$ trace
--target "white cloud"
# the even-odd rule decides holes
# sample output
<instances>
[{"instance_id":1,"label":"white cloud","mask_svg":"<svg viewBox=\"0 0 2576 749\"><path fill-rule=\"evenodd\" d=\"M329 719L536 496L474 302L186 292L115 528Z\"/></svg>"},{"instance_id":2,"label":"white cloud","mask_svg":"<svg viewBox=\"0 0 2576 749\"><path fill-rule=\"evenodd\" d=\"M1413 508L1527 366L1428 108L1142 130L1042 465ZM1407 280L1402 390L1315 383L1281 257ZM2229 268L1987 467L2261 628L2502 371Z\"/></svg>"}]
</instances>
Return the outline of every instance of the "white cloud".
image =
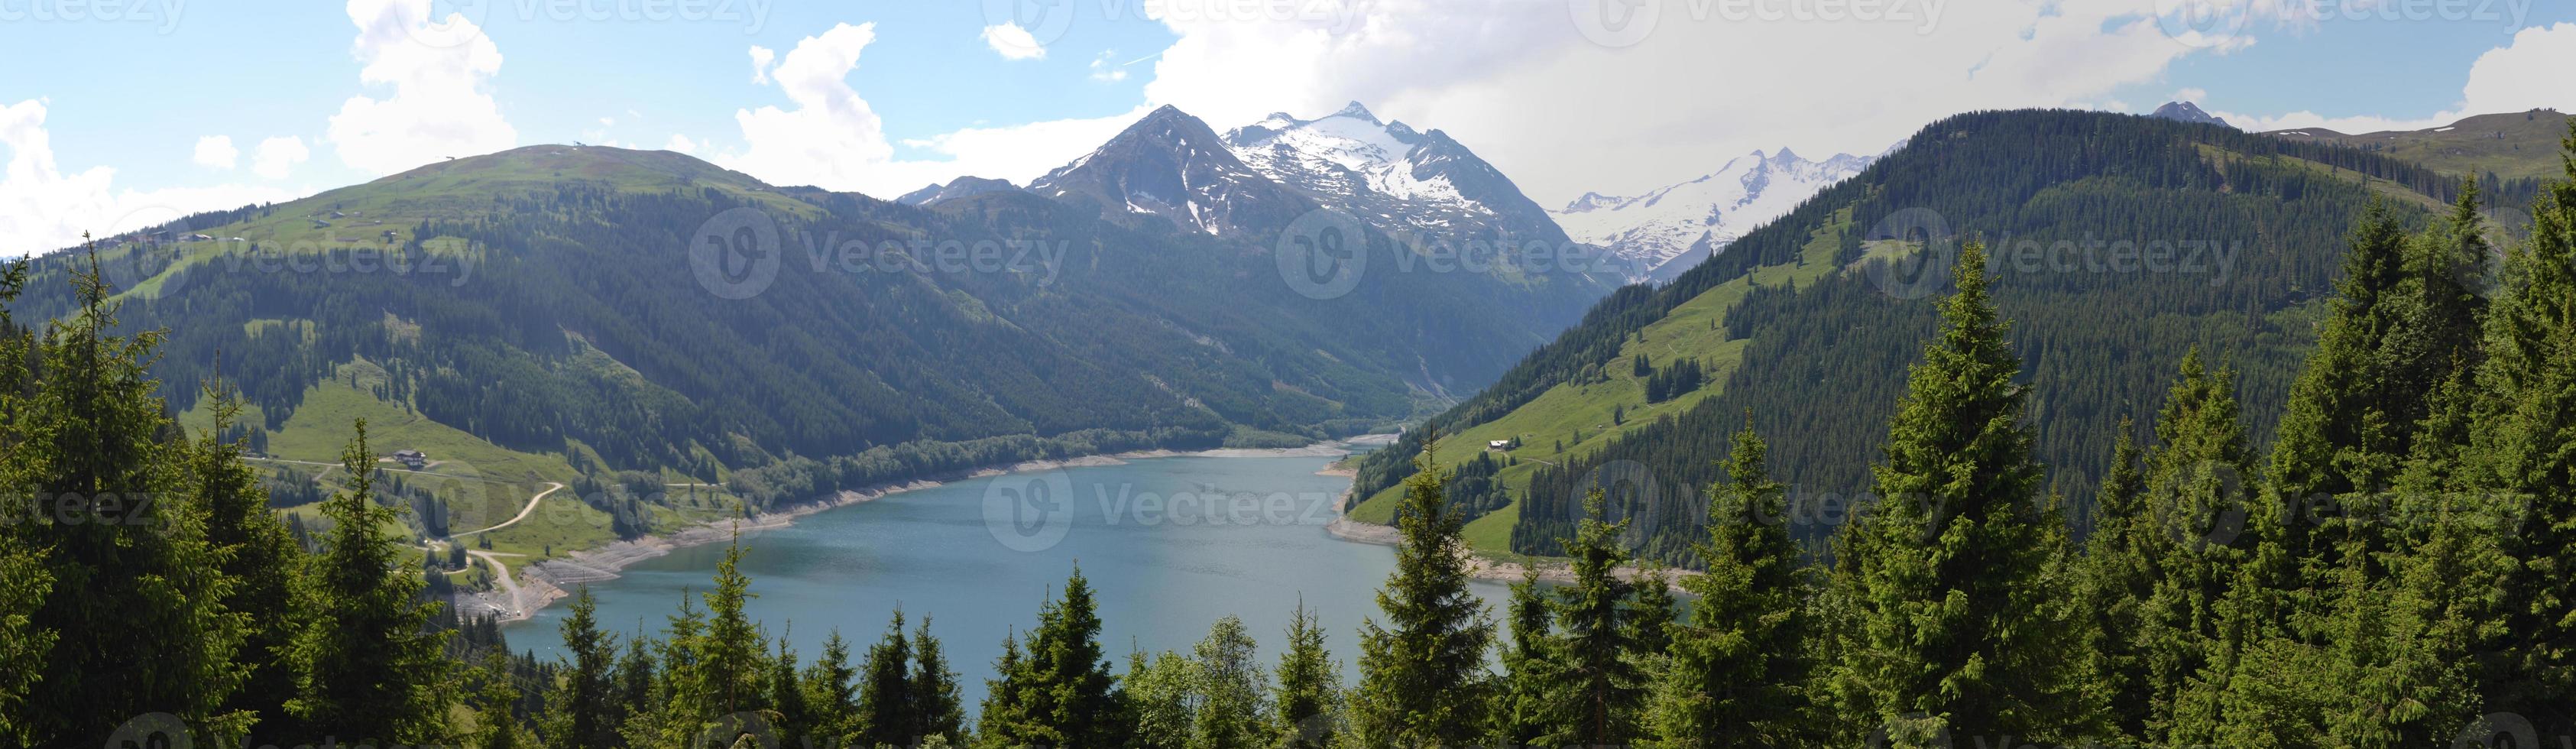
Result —
<instances>
[{"instance_id":1,"label":"white cloud","mask_svg":"<svg viewBox=\"0 0 2576 749\"><path fill-rule=\"evenodd\" d=\"M612 117L602 117L598 119L599 124L605 127L612 127L616 124L616 120Z\"/></svg>"},{"instance_id":2,"label":"white cloud","mask_svg":"<svg viewBox=\"0 0 2576 749\"><path fill-rule=\"evenodd\" d=\"M114 187L115 169L101 165L65 174L57 163L44 122L49 110L44 100L30 100L0 107L0 144L9 154L0 184L0 255L36 254L75 245L84 230L100 237L167 221L198 211L235 208L254 203L290 200L305 193L280 188L231 184L192 188L169 188L145 191Z\"/></svg>"},{"instance_id":3,"label":"white cloud","mask_svg":"<svg viewBox=\"0 0 2576 749\"><path fill-rule=\"evenodd\" d=\"M2205 89L2194 87L2187 87L2176 91L2171 95L2174 101L2199 103L2208 100L2209 94Z\"/></svg>"},{"instance_id":4,"label":"white cloud","mask_svg":"<svg viewBox=\"0 0 2576 749\"><path fill-rule=\"evenodd\" d=\"M2563 72L2576 68L2576 23L2561 23L2551 26L2525 28L2515 34L2507 45L2483 53L2470 67L2460 100L2451 108L2418 118L2365 115L2329 116L2307 110L2275 115L2212 112L2240 127L2257 132L2301 128L2326 128L2350 134L2442 127L2472 115L2519 112L2543 107L2576 112L2576 89L2565 85Z\"/></svg>"},{"instance_id":5,"label":"white cloud","mask_svg":"<svg viewBox=\"0 0 2576 749\"><path fill-rule=\"evenodd\" d=\"M1046 53L1045 47L1027 30L1010 21L1003 24L983 27L981 38L996 52L1006 59L1013 60L1042 59Z\"/></svg>"},{"instance_id":6,"label":"white cloud","mask_svg":"<svg viewBox=\"0 0 2576 749\"><path fill-rule=\"evenodd\" d=\"M352 54L364 64L359 77L366 84L393 87L392 96L381 100L362 95L349 98L330 120L327 137L344 163L364 171L386 175L447 157L474 155L507 149L516 144L516 133L483 85L503 64L496 45L460 13L432 22L432 0L348 0L347 12L359 31Z\"/></svg>"},{"instance_id":7,"label":"white cloud","mask_svg":"<svg viewBox=\"0 0 2576 749\"><path fill-rule=\"evenodd\" d=\"M272 137L264 140L257 146L253 159L253 173L269 179L282 179L287 177L294 165L308 160L310 151L299 137Z\"/></svg>"},{"instance_id":8,"label":"white cloud","mask_svg":"<svg viewBox=\"0 0 2576 749\"><path fill-rule=\"evenodd\" d=\"M685 154L695 154L700 145L681 134L673 134L664 146L664 150Z\"/></svg>"},{"instance_id":9,"label":"white cloud","mask_svg":"<svg viewBox=\"0 0 2576 749\"><path fill-rule=\"evenodd\" d=\"M1116 50L1106 50L1089 63L1089 79L1096 82L1111 83L1125 80L1129 74L1125 66L1113 62Z\"/></svg>"},{"instance_id":10,"label":"white cloud","mask_svg":"<svg viewBox=\"0 0 2576 749\"><path fill-rule=\"evenodd\" d=\"M1415 126L1442 128L1494 163L1543 204L1589 191L1632 192L1703 175L1737 154L1786 146L1803 153L1876 152L1941 117L1973 109L2072 105L2106 100L2121 87L2159 79L2174 61L2206 49L2178 43L2135 2L1892 2L1876 6L1894 15L1876 19L1729 18L1730 3L1661 2L1645 36L1624 47L1595 44L1577 21L1591 4L1556 0L1346 0L1344 5L1247 21L1229 0L1179 0L1146 5L1179 38L1157 61L1145 98L1181 107L1221 130L1282 110L1308 117L1329 112L1354 99Z\"/></svg>"},{"instance_id":11,"label":"white cloud","mask_svg":"<svg viewBox=\"0 0 2576 749\"><path fill-rule=\"evenodd\" d=\"M776 52L766 47L755 45L750 48L749 53L753 66L752 82L756 85L767 85L769 81L768 72L776 58Z\"/></svg>"},{"instance_id":12,"label":"white cloud","mask_svg":"<svg viewBox=\"0 0 2576 749\"><path fill-rule=\"evenodd\" d=\"M996 128L972 128L902 143L944 157L936 160L898 160L876 112L846 80L859 64L861 52L876 39L873 24L841 25L803 40L781 57L769 77L792 107L767 106L735 112L746 149L714 155L713 161L778 185L810 185L890 197L931 182L945 182L963 173L1023 181L1089 151L1145 113L1145 107L1110 117L1051 121Z\"/></svg>"},{"instance_id":13,"label":"white cloud","mask_svg":"<svg viewBox=\"0 0 2576 749\"><path fill-rule=\"evenodd\" d=\"M239 152L228 136L220 135L202 136L196 143L192 160L199 165L220 169L233 169L237 163Z\"/></svg>"}]
</instances>

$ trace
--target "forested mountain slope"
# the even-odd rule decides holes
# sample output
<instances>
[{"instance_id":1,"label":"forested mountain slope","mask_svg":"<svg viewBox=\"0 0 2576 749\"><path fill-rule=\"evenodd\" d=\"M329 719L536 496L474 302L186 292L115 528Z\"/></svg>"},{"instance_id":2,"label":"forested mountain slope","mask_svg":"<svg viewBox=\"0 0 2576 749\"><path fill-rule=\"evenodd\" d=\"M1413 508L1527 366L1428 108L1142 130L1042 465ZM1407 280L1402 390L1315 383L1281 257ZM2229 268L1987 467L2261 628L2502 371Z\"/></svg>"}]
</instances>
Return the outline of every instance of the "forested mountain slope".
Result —
<instances>
[{"instance_id":1,"label":"forested mountain slope","mask_svg":"<svg viewBox=\"0 0 2576 749\"><path fill-rule=\"evenodd\" d=\"M1338 297L1316 300L1285 283L1270 235L1234 239L1103 215L1097 205L1011 190L968 195L923 208L806 188L777 188L679 154L592 147L538 146L442 163L293 202L203 215L104 241L101 254L130 330L167 329L168 339L154 371L176 410L194 409L199 383L218 374L248 396L257 446L309 461L331 456L284 453L347 439L295 439L296 413L323 398L334 410L319 428L346 430L349 412L415 415L540 464L546 477L637 470L724 484L758 504L809 499L819 492L999 462L1134 448L1288 444L1360 431L1421 412L1442 390L1472 391L1573 316L1599 287L1460 273L1371 272ZM90 262L85 251L38 258L19 310L30 320L72 313L68 269ZM1353 236L1352 245L1392 253L1384 237Z\"/></svg>"},{"instance_id":2,"label":"forested mountain slope","mask_svg":"<svg viewBox=\"0 0 2576 749\"><path fill-rule=\"evenodd\" d=\"M1440 459L1461 469L1450 496L1480 516L1467 533L1484 551L1553 554L1580 514L1581 487L1604 477L1623 486L1652 485L1655 497L1626 496L1622 511L1642 518L1631 542L1675 562L1704 515L1700 489L1719 476L1724 442L1750 415L1766 434L1809 541L1825 536L1841 508L1861 500L1907 365L1933 327L1942 268L1965 239L1993 243L1994 291L2034 388L2030 408L2053 485L2082 508L2110 455L2098 449L2122 418L2152 408L2186 349L2198 344L2241 369L2238 382L2257 441L2267 440L2340 260L2344 233L2372 200L2387 200L2409 223L2419 223L2457 190L2448 177L2417 165L2345 148L2285 141L2206 125L2084 111L1975 112L1934 123L1871 168L1740 240L1727 252L1661 289L1622 289L1483 393L1433 420L1450 435ZM1356 518L1380 522L1420 443L1412 434L1361 466ZM1486 452L1492 440L1516 440L1508 451Z\"/></svg>"}]
</instances>

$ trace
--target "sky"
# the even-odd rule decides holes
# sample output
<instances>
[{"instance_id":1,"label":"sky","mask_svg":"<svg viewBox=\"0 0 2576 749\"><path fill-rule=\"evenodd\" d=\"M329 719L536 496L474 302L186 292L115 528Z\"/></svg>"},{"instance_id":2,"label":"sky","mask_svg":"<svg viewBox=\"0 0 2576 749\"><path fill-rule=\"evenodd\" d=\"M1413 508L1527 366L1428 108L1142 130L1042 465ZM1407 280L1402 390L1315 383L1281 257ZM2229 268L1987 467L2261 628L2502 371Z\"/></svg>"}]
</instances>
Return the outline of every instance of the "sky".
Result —
<instances>
[{"instance_id":1,"label":"sky","mask_svg":"<svg viewBox=\"0 0 2576 749\"><path fill-rule=\"evenodd\" d=\"M1788 148L1808 157L1880 153L1938 117L1981 108L2064 107L2144 113L2169 100L2189 100L2247 130L2322 126L2350 132L2437 127L2468 115L2549 107L2576 112L2576 3L2551 0L675 0L0 0L0 255L28 254L198 211L290 199L443 160L547 142L678 150L777 184L808 184L887 197L966 174L1025 181L1084 154L1154 107L1173 104L1223 131L1280 111L1312 119L1359 100L1381 117L1448 133L1500 168L1543 206L1588 193L1632 194L1696 178L1749 151Z\"/></svg>"}]
</instances>

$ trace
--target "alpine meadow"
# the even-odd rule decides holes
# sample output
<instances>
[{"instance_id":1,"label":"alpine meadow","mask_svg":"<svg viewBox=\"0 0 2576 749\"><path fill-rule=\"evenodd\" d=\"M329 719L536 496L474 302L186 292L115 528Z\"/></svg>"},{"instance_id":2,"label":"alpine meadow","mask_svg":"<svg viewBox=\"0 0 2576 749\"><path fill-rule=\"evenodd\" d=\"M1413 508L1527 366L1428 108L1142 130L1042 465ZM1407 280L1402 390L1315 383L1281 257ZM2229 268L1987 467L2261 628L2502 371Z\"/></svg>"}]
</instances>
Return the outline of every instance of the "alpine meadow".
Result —
<instances>
[{"instance_id":1,"label":"alpine meadow","mask_svg":"<svg viewBox=\"0 0 2576 749\"><path fill-rule=\"evenodd\" d=\"M0 527L0 746L129 749L2213 749L2576 748L2576 115L2576 7L2522 0L2042 0L1133 0L918 3L357 0L295 8L145 0L0 0Z\"/></svg>"}]
</instances>

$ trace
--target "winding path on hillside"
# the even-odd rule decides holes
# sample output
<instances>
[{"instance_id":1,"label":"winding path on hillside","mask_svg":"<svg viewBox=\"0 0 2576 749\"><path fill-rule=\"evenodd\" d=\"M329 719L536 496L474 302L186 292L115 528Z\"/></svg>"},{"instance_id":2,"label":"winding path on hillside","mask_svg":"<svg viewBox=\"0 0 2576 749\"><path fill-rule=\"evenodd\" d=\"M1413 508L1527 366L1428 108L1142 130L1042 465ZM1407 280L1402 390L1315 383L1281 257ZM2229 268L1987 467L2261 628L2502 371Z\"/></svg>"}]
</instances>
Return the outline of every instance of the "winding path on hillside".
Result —
<instances>
[{"instance_id":1,"label":"winding path on hillside","mask_svg":"<svg viewBox=\"0 0 2576 749\"><path fill-rule=\"evenodd\" d=\"M489 527L462 533L453 534L450 538L458 538L498 530L520 522L530 516L547 496L566 487L563 483L547 482L549 488L534 495L523 509L513 518Z\"/></svg>"}]
</instances>

